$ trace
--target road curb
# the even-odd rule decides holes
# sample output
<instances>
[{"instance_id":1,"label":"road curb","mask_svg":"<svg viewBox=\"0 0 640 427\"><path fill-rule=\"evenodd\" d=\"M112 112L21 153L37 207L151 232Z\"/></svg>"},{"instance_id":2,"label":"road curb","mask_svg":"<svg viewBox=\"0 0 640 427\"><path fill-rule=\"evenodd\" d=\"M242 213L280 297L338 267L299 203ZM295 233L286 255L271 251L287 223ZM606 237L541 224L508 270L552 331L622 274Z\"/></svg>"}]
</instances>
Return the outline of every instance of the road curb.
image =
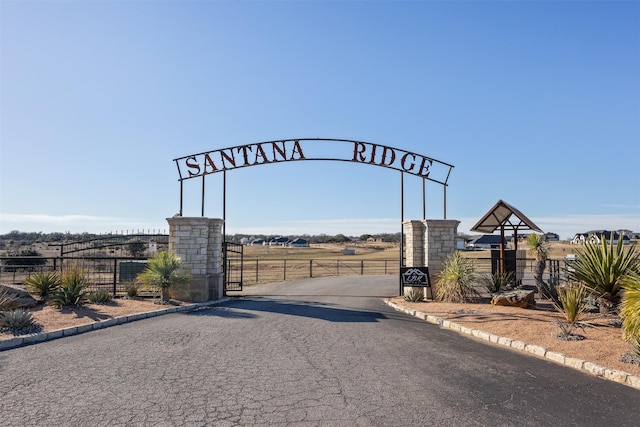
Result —
<instances>
[{"instance_id":1,"label":"road curb","mask_svg":"<svg viewBox=\"0 0 640 427\"><path fill-rule=\"evenodd\" d=\"M170 307L165 309L158 310L115 317L87 324L32 334L14 337L9 339L0 340L0 352L23 346L44 342L97 330L144 319L173 313L194 311L228 302L231 298L224 298L219 300L200 303L195 303L187 305Z\"/></svg>"},{"instance_id":2,"label":"road curb","mask_svg":"<svg viewBox=\"0 0 640 427\"><path fill-rule=\"evenodd\" d=\"M560 353L550 351L542 346L528 344L523 342L506 337L501 337L476 329L469 328L442 318L431 315L415 309L404 307L389 300L385 299L386 304L396 310L448 329L456 331L463 334L470 335L482 340L489 341L495 344L536 356L583 372L606 380L617 382L636 389L640 390L640 377L621 371L604 367L591 362L576 358L570 357Z\"/></svg>"}]
</instances>

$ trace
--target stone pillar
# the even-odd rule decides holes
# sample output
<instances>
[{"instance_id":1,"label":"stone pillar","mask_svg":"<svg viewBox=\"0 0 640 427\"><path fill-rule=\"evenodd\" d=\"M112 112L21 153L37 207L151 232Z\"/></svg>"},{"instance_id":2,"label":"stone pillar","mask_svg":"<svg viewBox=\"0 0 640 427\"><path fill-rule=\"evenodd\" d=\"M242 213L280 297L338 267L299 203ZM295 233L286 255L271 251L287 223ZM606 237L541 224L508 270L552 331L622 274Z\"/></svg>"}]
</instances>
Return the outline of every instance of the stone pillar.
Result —
<instances>
[{"instance_id":1,"label":"stone pillar","mask_svg":"<svg viewBox=\"0 0 640 427\"><path fill-rule=\"evenodd\" d=\"M424 226L423 221L413 220L403 222L403 224L405 235L405 266L409 267L420 266L425 266L425 262L424 251L425 247L424 242Z\"/></svg>"},{"instance_id":2,"label":"stone pillar","mask_svg":"<svg viewBox=\"0 0 640 427\"><path fill-rule=\"evenodd\" d=\"M461 221L454 220L412 220L403 222L405 237L405 266L409 267L418 266L428 266L432 285L432 293L437 285L435 278L442 270L446 259L455 252L456 248L457 228ZM423 296L427 299L427 294Z\"/></svg>"},{"instance_id":3,"label":"stone pillar","mask_svg":"<svg viewBox=\"0 0 640 427\"><path fill-rule=\"evenodd\" d=\"M422 221L425 227L424 241L425 263L429 268L430 276L434 277L442 271L444 263L449 256L454 254L456 248L457 228L461 221L454 220L431 220L427 219Z\"/></svg>"},{"instance_id":4,"label":"stone pillar","mask_svg":"<svg viewBox=\"0 0 640 427\"><path fill-rule=\"evenodd\" d=\"M174 254L181 259L183 266L191 273L192 279L184 295L179 296L185 300L191 302L200 302L219 299L224 296L224 278L222 264L222 247L223 241L222 230L223 220L200 217L175 217L167 219L169 226L169 252Z\"/></svg>"}]
</instances>

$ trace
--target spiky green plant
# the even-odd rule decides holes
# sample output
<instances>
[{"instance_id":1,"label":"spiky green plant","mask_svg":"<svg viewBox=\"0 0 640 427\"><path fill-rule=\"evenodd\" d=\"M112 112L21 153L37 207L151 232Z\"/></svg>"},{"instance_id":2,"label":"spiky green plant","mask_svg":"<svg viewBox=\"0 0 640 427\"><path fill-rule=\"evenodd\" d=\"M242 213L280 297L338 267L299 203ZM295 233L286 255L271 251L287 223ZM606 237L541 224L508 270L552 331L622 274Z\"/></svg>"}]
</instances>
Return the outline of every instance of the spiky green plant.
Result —
<instances>
[{"instance_id":1,"label":"spiky green plant","mask_svg":"<svg viewBox=\"0 0 640 427\"><path fill-rule=\"evenodd\" d=\"M53 294L60 287L61 281L60 275L56 272L50 271L39 272L32 275L26 279L24 283L28 291L31 293L45 298Z\"/></svg>"},{"instance_id":2,"label":"spiky green plant","mask_svg":"<svg viewBox=\"0 0 640 427\"><path fill-rule=\"evenodd\" d=\"M478 279L475 274L472 260L462 256L458 250L454 254L448 257L444 264L443 269L437 276L438 280L436 288L436 295L438 299L447 302L463 302L479 295L474 286Z\"/></svg>"},{"instance_id":3,"label":"spiky green plant","mask_svg":"<svg viewBox=\"0 0 640 427\"><path fill-rule=\"evenodd\" d=\"M182 268L181 260L175 255L164 252L160 252L150 259L146 269L137 276L137 280L145 287L155 289L160 291L161 301L165 302L169 301L169 290L179 290L191 280L191 275Z\"/></svg>"},{"instance_id":4,"label":"spiky green plant","mask_svg":"<svg viewBox=\"0 0 640 427\"><path fill-rule=\"evenodd\" d=\"M61 279L61 285L57 292L53 294L48 304L58 307L83 305L86 301L87 294L86 289L89 283L86 273L79 268L71 268L63 272Z\"/></svg>"},{"instance_id":5,"label":"spiky green plant","mask_svg":"<svg viewBox=\"0 0 640 427\"><path fill-rule=\"evenodd\" d=\"M104 304L109 302L112 300L112 296L110 292L104 289L99 289L92 292L87 293L87 300L92 303L97 304Z\"/></svg>"},{"instance_id":6,"label":"spiky green plant","mask_svg":"<svg viewBox=\"0 0 640 427\"><path fill-rule=\"evenodd\" d=\"M559 302L552 301L553 306L563 316L563 320L554 321L553 324L559 327L562 330L558 337L566 340L575 339L582 339L583 337L578 335L574 335L573 332L577 327L583 329L587 323L583 322L581 319L586 310L586 298L588 294L587 290L582 284L576 283L569 283L557 289Z\"/></svg>"},{"instance_id":7,"label":"spiky green plant","mask_svg":"<svg viewBox=\"0 0 640 427\"><path fill-rule=\"evenodd\" d=\"M529 247L529 252L534 254L535 258L534 275L535 284L539 294L556 304L560 303L555 282L551 281L548 283L543 280L544 271L546 266L548 255L550 248L550 244L544 235L532 233L527 236L527 244Z\"/></svg>"},{"instance_id":8,"label":"spiky green plant","mask_svg":"<svg viewBox=\"0 0 640 427\"><path fill-rule=\"evenodd\" d=\"M588 242L576 251L576 259L571 265L571 269L566 270L570 279L584 283L588 290L597 297L601 312L608 313L617 309L621 298L621 290L624 277L632 272L639 273L640 261L635 242L625 251L622 238L615 246L612 238L608 243L602 234L599 242Z\"/></svg>"},{"instance_id":9,"label":"spiky green plant","mask_svg":"<svg viewBox=\"0 0 640 427\"><path fill-rule=\"evenodd\" d=\"M490 293L496 293L503 289L509 285L514 282L514 277L513 272L509 272L501 273L500 271L496 271L492 274L487 274L480 277L480 281L486 288Z\"/></svg>"},{"instance_id":10,"label":"spiky green plant","mask_svg":"<svg viewBox=\"0 0 640 427\"><path fill-rule=\"evenodd\" d=\"M0 317L0 330L8 332L13 334L18 335L36 332L40 329L40 325L35 324L32 314L27 310L20 308L9 311L4 311Z\"/></svg>"},{"instance_id":11,"label":"spiky green plant","mask_svg":"<svg viewBox=\"0 0 640 427\"><path fill-rule=\"evenodd\" d=\"M422 291L415 289L411 289L404 292L404 298L406 301L413 302L417 302L423 300L424 296Z\"/></svg>"},{"instance_id":12,"label":"spiky green plant","mask_svg":"<svg viewBox=\"0 0 640 427\"><path fill-rule=\"evenodd\" d=\"M623 338L636 345L640 351L638 344L640 341L640 274L633 272L625 276L622 282L624 289L621 302L621 310L620 314L622 319Z\"/></svg>"}]
</instances>

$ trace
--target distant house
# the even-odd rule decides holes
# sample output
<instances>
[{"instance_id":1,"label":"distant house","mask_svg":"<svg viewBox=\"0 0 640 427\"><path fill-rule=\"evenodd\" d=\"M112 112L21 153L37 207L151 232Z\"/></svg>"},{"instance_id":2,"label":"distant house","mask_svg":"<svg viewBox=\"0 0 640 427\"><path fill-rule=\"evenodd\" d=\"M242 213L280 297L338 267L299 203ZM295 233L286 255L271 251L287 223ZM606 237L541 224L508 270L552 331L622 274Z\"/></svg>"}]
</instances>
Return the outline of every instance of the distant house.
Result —
<instances>
[{"instance_id":1,"label":"distant house","mask_svg":"<svg viewBox=\"0 0 640 427\"><path fill-rule=\"evenodd\" d=\"M615 231L601 230L595 230L584 233L579 233L574 236L570 243L573 244L584 244L588 242L595 243L600 243L603 237L607 242L611 242L613 239L613 244L617 244L621 238L624 244L630 244L630 238L625 234L621 234Z\"/></svg>"},{"instance_id":2,"label":"distant house","mask_svg":"<svg viewBox=\"0 0 640 427\"><path fill-rule=\"evenodd\" d=\"M501 239L501 235L483 235L475 238L471 239L468 245L467 244L467 249L496 249L500 247Z\"/></svg>"},{"instance_id":3,"label":"distant house","mask_svg":"<svg viewBox=\"0 0 640 427\"><path fill-rule=\"evenodd\" d=\"M251 241L250 244L252 246L264 245L265 243L266 242L262 239L255 239Z\"/></svg>"},{"instance_id":4,"label":"distant house","mask_svg":"<svg viewBox=\"0 0 640 427\"><path fill-rule=\"evenodd\" d=\"M309 247L309 244L307 240L301 238L297 238L287 244L291 247Z\"/></svg>"},{"instance_id":5,"label":"distant house","mask_svg":"<svg viewBox=\"0 0 640 427\"><path fill-rule=\"evenodd\" d=\"M545 235L547 241L559 241L560 239L559 235L555 233L551 233L549 232L544 234L544 237Z\"/></svg>"},{"instance_id":6,"label":"distant house","mask_svg":"<svg viewBox=\"0 0 640 427\"><path fill-rule=\"evenodd\" d=\"M273 246L285 246L289 241L290 240L286 237L276 237L274 238L273 238L268 241L268 245Z\"/></svg>"}]
</instances>

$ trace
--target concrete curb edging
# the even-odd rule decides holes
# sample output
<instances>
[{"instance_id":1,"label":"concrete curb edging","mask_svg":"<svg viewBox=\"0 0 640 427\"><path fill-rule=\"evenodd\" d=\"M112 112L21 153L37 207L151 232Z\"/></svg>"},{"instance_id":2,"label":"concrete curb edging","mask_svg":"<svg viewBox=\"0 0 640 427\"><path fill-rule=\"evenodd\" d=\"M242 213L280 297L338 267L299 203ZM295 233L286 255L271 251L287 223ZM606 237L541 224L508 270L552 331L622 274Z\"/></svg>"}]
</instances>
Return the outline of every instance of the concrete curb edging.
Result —
<instances>
[{"instance_id":1,"label":"concrete curb edging","mask_svg":"<svg viewBox=\"0 0 640 427\"><path fill-rule=\"evenodd\" d=\"M224 298L219 300L172 307L164 309L115 317L87 324L43 332L20 336L4 340L0 340L0 352L19 347L38 343L92 331L106 328L135 321L177 312L187 312L194 311L228 302L231 298Z\"/></svg>"},{"instance_id":2,"label":"concrete curb edging","mask_svg":"<svg viewBox=\"0 0 640 427\"><path fill-rule=\"evenodd\" d=\"M550 351L542 346L527 344L521 341L515 340L510 338L497 336L477 329L472 329L439 317L433 316L423 312L398 305L390 300L385 299L386 304L396 310L440 326L449 329L506 347L533 355L586 373L600 378L620 383L633 388L640 390L640 377L618 370L603 367L591 362L576 358L570 357L560 353Z\"/></svg>"}]
</instances>

